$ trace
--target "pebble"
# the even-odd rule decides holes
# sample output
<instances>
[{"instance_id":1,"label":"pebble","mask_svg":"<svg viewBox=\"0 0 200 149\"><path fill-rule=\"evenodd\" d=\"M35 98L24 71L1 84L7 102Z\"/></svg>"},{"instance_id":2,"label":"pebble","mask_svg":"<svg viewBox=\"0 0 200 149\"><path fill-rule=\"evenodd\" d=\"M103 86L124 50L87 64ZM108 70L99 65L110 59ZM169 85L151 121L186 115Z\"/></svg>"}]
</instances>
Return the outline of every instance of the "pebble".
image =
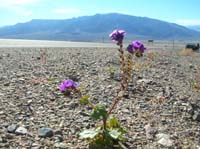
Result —
<instances>
[{"instance_id":1,"label":"pebble","mask_svg":"<svg viewBox=\"0 0 200 149\"><path fill-rule=\"evenodd\" d=\"M55 148L62 149L68 149L69 147L66 143L60 142L59 143L55 143L54 146Z\"/></svg>"},{"instance_id":2,"label":"pebble","mask_svg":"<svg viewBox=\"0 0 200 149\"><path fill-rule=\"evenodd\" d=\"M193 117L192 115L193 120L199 121L200 123L200 112L199 111L195 111Z\"/></svg>"},{"instance_id":3,"label":"pebble","mask_svg":"<svg viewBox=\"0 0 200 149\"><path fill-rule=\"evenodd\" d=\"M173 143L173 141L171 140L169 135L162 133L157 134L156 136L158 140L158 142L157 140L158 144L160 144L166 147L172 147Z\"/></svg>"},{"instance_id":4,"label":"pebble","mask_svg":"<svg viewBox=\"0 0 200 149\"><path fill-rule=\"evenodd\" d=\"M7 131L10 133L15 133L16 128L17 130L18 125L16 124L12 124L7 127Z\"/></svg>"},{"instance_id":5,"label":"pebble","mask_svg":"<svg viewBox=\"0 0 200 149\"><path fill-rule=\"evenodd\" d=\"M44 128L40 128L38 131L38 136L41 137L52 137L53 135L53 130L50 128L42 127Z\"/></svg>"},{"instance_id":6,"label":"pebble","mask_svg":"<svg viewBox=\"0 0 200 149\"><path fill-rule=\"evenodd\" d=\"M28 133L28 130L26 128L22 127L18 127L15 132L17 135L24 135Z\"/></svg>"}]
</instances>

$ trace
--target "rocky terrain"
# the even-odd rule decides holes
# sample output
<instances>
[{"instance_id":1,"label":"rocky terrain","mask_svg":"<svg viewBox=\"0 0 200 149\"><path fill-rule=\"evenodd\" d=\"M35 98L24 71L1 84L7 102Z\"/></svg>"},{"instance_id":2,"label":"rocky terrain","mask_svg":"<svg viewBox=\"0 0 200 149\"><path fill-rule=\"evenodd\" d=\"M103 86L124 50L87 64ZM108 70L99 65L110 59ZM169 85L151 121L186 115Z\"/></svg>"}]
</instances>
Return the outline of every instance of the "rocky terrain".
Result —
<instances>
[{"instance_id":1,"label":"rocky terrain","mask_svg":"<svg viewBox=\"0 0 200 149\"><path fill-rule=\"evenodd\" d=\"M63 148L87 148L87 142L82 140L78 139L78 135L83 128L92 128L95 124L88 115L90 111L88 107L79 104L79 99L75 97L65 97L58 89L59 84L65 79L72 79L78 82L83 93L88 94L93 103L101 103L108 107L112 102L120 82L120 70L117 50L114 48L96 48L92 47L88 48L52 48L42 48L44 53L41 57L41 48L10 48L0 48L0 148L21 149L40 149ZM125 136L125 141L124 146L127 148L165 148L196 149L200 148L200 90L191 84L200 81L200 53L187 56L180 55L180 51L174 51L157 49L155 50L149 50L140 60L136 57L132 79L127 94L114 111L112 115L116 116L128 132ZM110 70L114 70L112 74Z\"/></svg>"}]
</instances>

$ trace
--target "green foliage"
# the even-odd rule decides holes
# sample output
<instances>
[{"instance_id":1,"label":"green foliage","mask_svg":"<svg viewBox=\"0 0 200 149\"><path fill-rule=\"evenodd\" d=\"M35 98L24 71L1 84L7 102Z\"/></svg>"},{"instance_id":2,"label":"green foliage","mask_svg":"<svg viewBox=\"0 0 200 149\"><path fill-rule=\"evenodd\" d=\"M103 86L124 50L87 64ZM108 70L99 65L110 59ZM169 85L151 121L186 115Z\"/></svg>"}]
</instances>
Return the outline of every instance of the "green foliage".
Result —
<instances>
[{"instance_id":1,"label":"green foliage","mask_svg":"<svg viewBox=\"0 0 200 149\"><path fill-rule=\"evenodd\" d=\"M95 119L93 120L102 119L106 119L107 117L107 113L106 108L102 105L96 105L94 109L92 111L90 117L91 115L91 118Z\"/></svg>"},{"instance_id":2,"label":"green foliage","mask_svg":"<svg viewBox=\"0 0 200 149\"><path fill-rule=\"evenodd\" d=\"M200 89L200 83L196 81L192 81L191 84L192 88L196 89Z\"/></svg>"},{"instance_id":3,"label":"green foliage","mask_svg":"<svg viewBox=\"0 0 200 149\"><path fill-rule=\"evenodd\" d=\"M116 71L115 68L111 67L110 67L106 70L110 73L114 73Z\"/></svg>"},{"instance_id":4,"label":"green foliage","mask_svg":"<svg viewBox=\"0 0 200 149\"><path fill-rule=\"evenodd\" d=\"M113 118L115 117L111 118L110 119L108 123L108 127L111 128L116 128L120 126L118 121L117 118Z\"/></svg>"},{"instance_id":5,"label":"green foliage","mask_svg":"<svg viewBox=\"0 0 200 149\"><path fill-rule=\"evenodd\" d=\"M100 127L99 127L94 130L85 130L80 133L79 136L80 139L87 139L93 147L93 148L97 148L101 147L103 148L105 146L111 146L115 143L121 138L122 134L119 130L115 129L105 129L105 130Z\"/></svg>"},{"instance_id":6,"label":"green foliage","mask_svg":"<svg viewBox=\"0 0 200 149\"><path fill-rule=\"evenodd\" d=\"M113 118L115 117L111 118L110 117L109 123L108 121L107 127L112 130L112 129L115 130L116 130L121 133L122 136L124 134L128 132L122 127L121 126L117 119L118 118ZM120 135L118 139L122 137Z\"/></svg>"},{"instance_id":7,"label":"green foliage","mask_svg":"<svg viewBox=\"0 0 200 149\"><path fill-rule=\"evenodd\" d=\"M85 130L80 133L79 136L80 139L93 139L96 135L100 133L101 130L98 128L94 130Z\"/></svg>"},{"instance_id":8,"label":"green foliage","mask_svg":"<svg viewBox=\"0 0 200 149\"><path fill-rule=\"evenodd\" d=\"M51 82L55 82L56 80L56 78L47 78L47 81Z\"/></svg>"},{"instance_id":9,"label":"green foliage","mask_svg":"<svg viewBox=\"0 0 200 149\"><path fill-rule=\"evenodd\" d=\"M88 102L88 100L89 96L87 95L85 95L81 97L80 102L82 104L87 104Z\"/></svg>"},{"instance_id":10,"label":"green foliage","mask_svg":"<svg viewBox=\"0 0 200 149\"><path fill-rule=\"evenodd\" d=\"M114 139L119 139L122 134L122 133L117 130L117 129L113 129L109 131L109 135Z\"/></svg>"}]
</instances>

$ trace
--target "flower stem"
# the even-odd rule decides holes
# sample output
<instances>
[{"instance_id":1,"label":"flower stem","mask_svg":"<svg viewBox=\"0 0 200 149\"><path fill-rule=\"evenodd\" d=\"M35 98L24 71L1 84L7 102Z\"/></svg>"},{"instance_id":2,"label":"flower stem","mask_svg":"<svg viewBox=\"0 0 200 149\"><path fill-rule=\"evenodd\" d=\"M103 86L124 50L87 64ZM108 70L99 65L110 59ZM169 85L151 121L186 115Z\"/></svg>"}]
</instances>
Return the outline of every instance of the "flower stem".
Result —
<instances>
[{"instance_id":1,"label":"flower stem","mask_svg":"<svg viewBox=\"0 0 200 149\"><path fill-rule=\"evenodd\" d=\"M120 89L117 91L117 95L112 104L112 105L108 111L107 116L108 117L111 113L117 104L122 98L124 94L125 93L123 92L127 90L128 84L126 75L126 71L125 64L126 66L124 58L124 53L122 47L123 49L123 45L121 43L120 46L119 50L120 56L120 60L122 73L121 71L122 75L122 77L120 85ZM121 93L122 91L122 95Z\"/></svg>"},{"instance_id":2,"label":"flower stem","mask_svg":"<svg viewBox=\"0 0 200 149\"><path fill-rule=\"evenodd\" d=\"M106 130L107 128L106 121L107 123L107 118L103 119L103 129Z\"/></svg>"}]
</instances>

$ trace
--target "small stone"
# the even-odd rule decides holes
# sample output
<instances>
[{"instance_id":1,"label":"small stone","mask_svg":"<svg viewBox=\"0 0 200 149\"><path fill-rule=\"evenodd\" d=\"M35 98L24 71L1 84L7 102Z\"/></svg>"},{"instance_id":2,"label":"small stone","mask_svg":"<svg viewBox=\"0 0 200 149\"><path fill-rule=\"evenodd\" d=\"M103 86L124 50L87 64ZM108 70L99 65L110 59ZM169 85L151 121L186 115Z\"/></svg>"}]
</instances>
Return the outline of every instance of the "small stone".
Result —
<instances>
[{"instance_id":1,"label":"small stone","mask_svg":"<svg viewBox=\"0 0 200 149\"><path fill-rule=\"evenodd\" d=\"M200 112L196 111L195 110L193 117L192 115L193 120L200 121Z\"/></svg>"},{"instance_id":2,"label":"small stone","mask_svg":"<svg viewBox=\"0 0 200 149\"><path fill-rule=\"evenodd\" d=\"M160 144L166 147L172 147L173 143L173 142L170 138L170 136L166 134L160 133L161 134L157 134L156 136L158 140L158 144Z\"/></svg>"},{"instance_id":3,"label":"small stone","mask_svg":"<svg viewBox=\"0 0 200 149\"><path fill-rule=\"evenodd\" d=\"M130 110L128 109L122 109L122 111L123 113L130 114Z\"/></svg>"},{"instance_id":4,"label":"small stone","mask_svg":"<svg viewBox=\"0 0 200 149\"><path fill-rule=\"evenodd\" d=\"M156 132L156 129L154 128L149 124L148 124L144 126L146 133L147 140L148 139L153 139L154 136Z\"/></svg>"},{"instance_id":5,"label":"small stone","mask_svg":"<svg viewBox=\"0 0 200 149\"><path fill-rule=\"evenodd\" d=\"M5 86L9 86L11 84L9 82L5 82L4 85Z\"/></svg>"},{"instance_id":6,"label":"small stone","mask_svg":"<svg viewBox=\"0 0 200 149\"><path fill-rule=\"evenodd\" d=\"M38 146L33 146L35 147L31 147L31 149L40 149L42 147Z\"/></svg>"},{"instance_id":7,"label":"small stone","mask_svg":"<svg viewBox=\"0 0 200 149\"><path fill-rule=\"evenodd\" d=\"M18 126L16 125L18 124L12 124L7 127L7 131L10 133L14 133Z\"/></svg>"},{"instance_id":8,"label":"small stone","mask_svg":"<svg viewBox=\"0 0 200 149\"><path fill-rule=\"evenodd\" d=\"M121 80L121 76L117 74L115 74L113 78L113 80L117 81L118 82L122 81Z\"/></svg>"},{"instance_id":9,"label":"small stone","mask_svg":"<svg viewBox=\"0 0 200 149\"><path fill-rule=\"evenodd\" d=\"M93 69L92 70L88 72L92 75L97 75L98 71L97 73L97 70Z\"/></svg>"},{"instance_id":10,"label":"small stone","mask_svg":"<svg viewBox=\"0 0 200 149\"><path fill-rule=\"evenodd\" d=\"M63 137L59 135L58 135L54 137L54 142L62 142L63 141Z\"/></svg>"},{"instance_id":11,"label":"small stone","mask_svg":"<svg viewBox=\"0 0 200 149\"><path fill-rule=\"evenodd\" d=\"M18 127L15 132L15 133L19 135L24 135L28 133L26 132L28 132L26 128L22 127Z\"/></svg>"},{"instance_id":12,"label":"small stone","mask_svg":"<svg viewBox=\"0 0 200 149\"><path fill-rule=\"evenodd\" d=\"M163 92L161 92L157 94L156 99L159 100L163 98L164 98Z\"/></svg>"},{"instance_id":13,"label":"small stone","mask_svg":"<svg viewBox=\"0 0 200 149\"><path fill-rule=\"evenodd\" d=\"M0 111L0 115L2 115L6 113L4 111Z\"/></svg>"},{"instance_id":14,"label":"small stone","mask_svg":"<svg viewBox=\"0 0 200 149\"><path fill-rule=\"evenodd\" d=\"M145 79L141 79L137 81L137 84L139 84L143 83L148 84L152 82L152 80Z\"/></svg>"},{"instance_id":15,"label":"small stone","mask_svg":"<svg viewBox=\"0 0 200 149\"><path fill-rule=\"evenodd\" d=\"M191 64L189 64L189 68L191 69L195 67Z\"/></svg>"},{"instance_id":16,"label":"small stone","mask_svg":"<svg viewBox=\"0 0 200 149\"><path fill-rule=\"evenodd\" d=\"M63 135L63 134L62 130L55 130L54 133L56 135Z\"/></svg>"},{"instance_id":17,"label":"small stone","mask_svg":"<svg viewBox=\"0 0 200 149\"><path fill-rule=\"evenodd\" d=\"M40 128L38 131L38 136L41 137L52 137L53 136L53 132L51 128L47 128L43 127L44 128Z\"/></svg>"},{"instance_id":18,"label":"small stone","mask_svg":"<svg viewBox=\"0 0 200 149\"><path fill-rule=\"evenodd\" d=\"M67 144L65 143L55 143L54 146L56 148L62 149L66 149L69 148Z\"/></svg>"}]
</instances>

